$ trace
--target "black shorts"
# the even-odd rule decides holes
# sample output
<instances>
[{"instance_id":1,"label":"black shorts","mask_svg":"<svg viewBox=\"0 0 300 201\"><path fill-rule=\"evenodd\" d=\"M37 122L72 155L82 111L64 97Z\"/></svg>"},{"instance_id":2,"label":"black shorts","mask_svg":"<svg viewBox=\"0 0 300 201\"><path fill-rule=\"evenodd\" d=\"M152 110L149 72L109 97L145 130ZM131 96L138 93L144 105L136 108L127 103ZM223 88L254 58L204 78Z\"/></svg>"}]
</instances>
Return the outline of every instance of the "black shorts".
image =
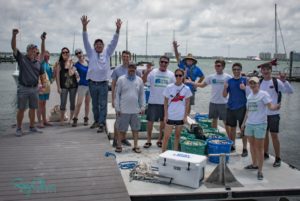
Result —
<instances>
[{"instance_id":1,"label":"black shorts","mask_svg":"<svg viewBox=\"0 0 300 201\"><path fill-rule=\"evenodd\" d=\"M228 108L227 107L226 121L226 125L231 127L235 127L237 126L237 122L239 123L239 127L241 127L242 124L245 116L246 111L246 107L244 107L234 110L232 110Z\"/></svg>"},{"instance_id":2,"label":"black shorts","mask_svg":"<svg viewBox=\"0 0 300 201\"><path fill-rule=\"evenodd\" d=\"M147 120L152 122L157 121L163 121L164 119L164 105L162 104L163 105L157 104L148 104L147 114L147 118L146 118Z\"/></svg>"},{"instance_id":3,"label":"black shorts","mask_svg":"<svg viewBox=\"0 0 300 201\"><path fill-rule=\"evenodd\" d=\"M168 118L167 123L168 125L172 125L176 126L179 125L183 125L184 123L184 121L182 120L169 120Z\"/></svg>"},{"instance_id":4,"label":"black shorts","mask_svg":"<svg viewBox=\"0 0 300 201\"><path fill-rule=\"evenodd\" d=\"M279 129L280 115L278 114L276 115L268 115L267 118L267 130L273 133L279 133Z\"/></svg>"}]
</instances>

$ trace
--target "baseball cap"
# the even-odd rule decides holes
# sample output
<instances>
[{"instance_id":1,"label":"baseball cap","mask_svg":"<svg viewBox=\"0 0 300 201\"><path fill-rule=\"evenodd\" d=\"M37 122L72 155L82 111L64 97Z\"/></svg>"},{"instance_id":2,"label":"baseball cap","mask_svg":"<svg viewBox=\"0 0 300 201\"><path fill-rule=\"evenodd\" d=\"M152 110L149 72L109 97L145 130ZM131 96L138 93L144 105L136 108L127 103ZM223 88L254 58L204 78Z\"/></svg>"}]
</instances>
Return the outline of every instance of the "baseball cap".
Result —
<instances>
[{"instance_id":1,"label":"baseball cap","mask_svg":"<svg viewBox=\"0 0 300 201\"><path fill-rule=\"evenodd\" d=\"M255 77L251 77L249 80L249 82L254 81L252 82L259 83L259 78L254 76Z\"/></svg>"}]
</instances>

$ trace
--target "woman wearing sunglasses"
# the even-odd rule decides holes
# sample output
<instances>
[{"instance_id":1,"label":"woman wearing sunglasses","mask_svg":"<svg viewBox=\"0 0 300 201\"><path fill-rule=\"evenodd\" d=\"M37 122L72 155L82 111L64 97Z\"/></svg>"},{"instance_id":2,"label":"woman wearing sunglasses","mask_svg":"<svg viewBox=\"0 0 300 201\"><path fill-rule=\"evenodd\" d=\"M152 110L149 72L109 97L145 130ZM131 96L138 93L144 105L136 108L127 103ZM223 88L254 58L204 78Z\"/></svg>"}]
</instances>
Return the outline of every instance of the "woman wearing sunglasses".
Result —
<instances>
[{"instance_id":1,"label":"woman wearing sunglasses","mask_svg":"<svg viewBox=\"0 0 300 201\"><path fill-rule=\"evenodd\" d=\"M190 98L192 94L189 88L183 83L184 77L184 71L181 69L176 69L175 74L176 82L172 84L168 85L163 94L165 97L164 103L164 107L165 119L164 117L165 125L164 136L162 146L162 152L166 151L167 146L169 138L174 127L175 127L175 131L174 150L178 150L178 147L180 135L183 125L187 120L188 110L190 102Z\"/></svg>"},{"instance_id":2,"label":"woman wearing sunglasses","mask_svg":"<svg viewBox=\"0 0 300 201\"><path fill-rule=\"evenodd\" d=\"M75 108L75 100L78 86L77 79L79 79L79 77L75 67L73 66L73 62L70 57L69 49L65 47L63 47L60 54L59 60L56 64L56 80L58 93L60 94L61 103L60 106L61 113L60 120L61 125L64 125L64 117L66 108L67 98L67 97L69 93L70 109L70 121L73 117Z\"/></svg>"}]
</instances>

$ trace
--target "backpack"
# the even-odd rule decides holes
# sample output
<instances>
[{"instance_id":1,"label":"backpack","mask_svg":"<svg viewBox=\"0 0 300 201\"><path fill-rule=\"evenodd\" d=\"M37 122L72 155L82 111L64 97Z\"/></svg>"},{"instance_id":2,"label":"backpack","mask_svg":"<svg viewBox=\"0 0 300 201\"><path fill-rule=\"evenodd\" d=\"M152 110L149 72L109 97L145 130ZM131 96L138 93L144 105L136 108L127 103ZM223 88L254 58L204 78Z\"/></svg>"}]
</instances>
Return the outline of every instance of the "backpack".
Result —
<instances>
[{"instance_id":1,"label":"backpack","mask_svg":"<svg viewBox=\"0 0 300 201\"><path fill-rule=\"evenodd\" d=\"M278 83L277 78L273 77L272 78L272 79L275 90L278 95L277 103L281 103L282 94L278 89ZM260 80L260 85L262 83L263 79L262 77Z\"/></svg>"}]
</instances>

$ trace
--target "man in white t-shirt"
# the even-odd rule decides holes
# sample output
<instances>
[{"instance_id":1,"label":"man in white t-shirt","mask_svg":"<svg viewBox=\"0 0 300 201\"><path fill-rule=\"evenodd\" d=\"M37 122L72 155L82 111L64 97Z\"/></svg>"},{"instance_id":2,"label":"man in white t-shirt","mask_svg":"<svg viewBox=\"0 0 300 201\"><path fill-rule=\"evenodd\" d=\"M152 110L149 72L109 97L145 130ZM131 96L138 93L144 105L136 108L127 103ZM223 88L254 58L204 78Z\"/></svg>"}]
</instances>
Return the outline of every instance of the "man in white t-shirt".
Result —
<instances>
[{"instance_id":1,"label":"man in white t-shirt","mask_svg":"<svg viewBox=\"0 0 300 201\"><path fill-rule=\"evenodd\" d=\"M213 119L212 126L213 128L217 128L218 124L218 119L223 120L226 130L227 134L226 117L227 105L227 97L223 97L223 95L224 83L228 81L228 80L232 78L232 76L228 74L223 72L223 71L225 67L225 61L221 59L217 59L215 62L215 69L216 73L207 76L203 82L197 84L197 86L203 88L207 86L207 85L211 85L212 86L210 102L209 109L209 119Z\"/></svg>"},{"instance_id":2,"label":"man in white t-shirt","mask_svg":"<svg viewBox=\"0 0 300 201\"><path fill-rule=\"evenodd\" d=\"M147 141L144 146L144 148L148 148L152 145L151 140L153 125L154 121L160 121L160 130L158 139L157 144L158 148L162 146L162 134L164 127L164 98L163 93L168 84L174 83L175 81L174 73L167 69L169 62L169 58L166 56L161 56L159 60L159 69L147 70L143 76L143 80L148 82L150 87L150 96L148 101L147 118L148 121L147 126Z\"/></svg>"},{"instance_id":3,"label":"man in white t-shirt","mask_svg":"<svg viewBox=\"0 0 300 201\"><path fill-rule=\"evenodd\" d=\"M260 88L268 93L272 99L272 103L275 104L280 103L281 99L281 93L286 93L290 94L294 92L290 84L285 78L285 74L280 74L280 79L272 78L272 66L269 62L264 64L260 65L261 71L263 78L263 80L261 80ZM269 139L268 134L270 131L271 135L275 154L275 162L273 163L273 167L280 167L281 163L280 152L280 144L278 136L279 132L280 113L278 108L278 110L273 111L269 110L267 111L268 119L268 123L267 132L264 145L264 155L265 159L269 158L268 150L269 146Z\"/></svg>"}]
</instances>

